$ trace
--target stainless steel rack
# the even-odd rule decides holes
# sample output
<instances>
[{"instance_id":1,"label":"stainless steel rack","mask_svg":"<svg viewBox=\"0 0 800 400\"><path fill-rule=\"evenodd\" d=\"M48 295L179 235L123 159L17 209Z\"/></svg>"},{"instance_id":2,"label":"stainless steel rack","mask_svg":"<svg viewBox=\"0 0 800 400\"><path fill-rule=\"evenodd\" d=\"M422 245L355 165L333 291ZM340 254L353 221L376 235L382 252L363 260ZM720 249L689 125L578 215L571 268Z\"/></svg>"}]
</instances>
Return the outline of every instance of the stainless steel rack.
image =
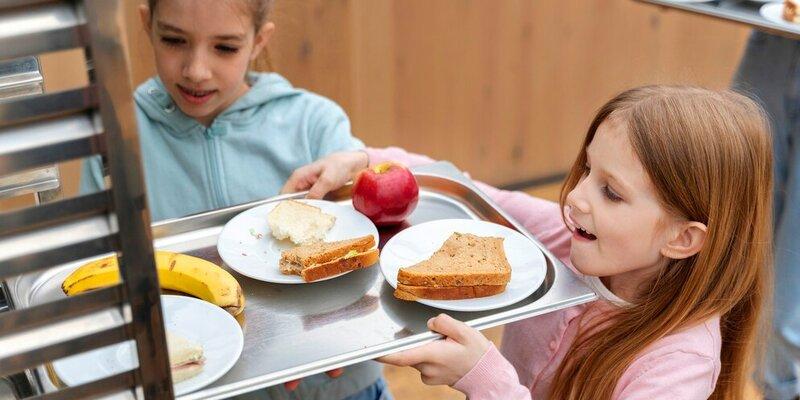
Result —
<instances>
[{"instance_id":1,"label":"stainless steel rack","mask_svg":"<svg viewBox=\"0 0 800 400\"><path fill-rule=\"evenodd\" d=\"M8 61L66 49L82 48L87 56L90 84L86 87L61 92L15 97L0 101L0 176L6 177L63 162L98 155L102 156L111 176L111 188L99 192L0 214L0 280L40 272L69 261L110 252L120 255L121 284L79 296L27 307L11 303L12 310L0 313L0 377L15 377L14 383L36 374L35 369L52 360L131 339L136 342L139 368L84 385L47 393L34 384L26 394L40 395L44 399L88 398L125 391L150 399L173 397L159 297L159 293L134 115L128 53L125 47L123 0L48 1L44 0L6 0L0 3L0 60ZM75 335L57 330L62 324L112 309L125 316L121 324ZM49 329L60 334L42 336Z\"/></svg>"}]
</instances>

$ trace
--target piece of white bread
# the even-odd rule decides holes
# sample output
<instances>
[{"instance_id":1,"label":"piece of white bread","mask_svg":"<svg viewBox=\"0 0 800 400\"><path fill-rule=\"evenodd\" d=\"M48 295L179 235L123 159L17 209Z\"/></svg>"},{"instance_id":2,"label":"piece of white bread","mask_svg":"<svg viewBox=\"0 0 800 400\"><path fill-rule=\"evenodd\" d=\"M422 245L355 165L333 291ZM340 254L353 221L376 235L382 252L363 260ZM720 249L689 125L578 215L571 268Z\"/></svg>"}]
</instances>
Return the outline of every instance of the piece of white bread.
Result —
<instances>
[{"instance_id":1,"label":"piece of white bread","mask_svg":"<svg viewBox=\"0 0 800 400\"><path fill-rule=\"evenodd\" d=\"M178 383L198 375L202 370L205 359L203 355L203 349L201 345L172 332L166 332L168 353L172 376L173 383Z\"/></svg>"},{"instance_id":2,"label":"piece of white bread","mask_svg":"<svg viewBox=\"0 0 800 400\"><path fill-rule=\"evenodd\" d=\"M335 222L336 217L323 212L317 207L296 201L289 200L280 202L268 215L267 220L268 224L273 236L279 240L289 239L294 243L299 245L322 241Z\"/></svg>"}]
</instances>

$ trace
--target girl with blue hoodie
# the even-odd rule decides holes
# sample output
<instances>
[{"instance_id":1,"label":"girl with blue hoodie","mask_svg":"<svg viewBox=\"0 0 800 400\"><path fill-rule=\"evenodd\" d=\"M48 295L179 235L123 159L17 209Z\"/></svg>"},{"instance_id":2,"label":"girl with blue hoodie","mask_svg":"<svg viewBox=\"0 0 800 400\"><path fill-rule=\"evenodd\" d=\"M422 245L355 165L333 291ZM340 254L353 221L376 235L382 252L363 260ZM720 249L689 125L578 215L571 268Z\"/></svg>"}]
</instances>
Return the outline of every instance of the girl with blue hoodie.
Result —
<instances>
[{"instance_id":1,"label":"girl with blue hoodie","mask_svg":"<svg viewBox=\"0 0 800 400\"><path fill-rule=\"evenodd\" d=\"M247 72L249 65L266 46L276 26L267 19L272 0L151 0L140 8L141 19L153 46L158 75L141 85L134 94L145 180L151 217L154 222L266 198L285 192L310 190L309 197L319 198L349 181L355 173L369 164L362 142L351 135L349 120L341 108L328 99L294 87L279 74ZM246 396L252 398L279 400L292 398L365 400L390 398L377 363L369 362L348 367L344 370L305 378L302 382L276 386ZM81 193L97 191L105 186L101 160L93 157L83 164L81 182Z\"/></svg>"}]
</instances>

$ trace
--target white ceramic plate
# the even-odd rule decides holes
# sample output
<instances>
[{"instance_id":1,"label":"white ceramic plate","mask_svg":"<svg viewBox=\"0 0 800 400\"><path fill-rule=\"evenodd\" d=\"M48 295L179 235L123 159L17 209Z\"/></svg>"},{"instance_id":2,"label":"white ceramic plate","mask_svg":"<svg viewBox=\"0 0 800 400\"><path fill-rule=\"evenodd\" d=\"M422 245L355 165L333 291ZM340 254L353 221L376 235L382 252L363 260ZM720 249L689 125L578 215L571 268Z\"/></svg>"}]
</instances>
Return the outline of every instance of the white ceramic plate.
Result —
<instances>
[{"instance_id":1,"label":"white ceramic plate","mask_svg":"<svg viewBox=\"0 0 800 400\"><path fill-rule=\"evenodd\" d=\"M206 360L201 373L174 386L175 396L186 394L199 389L213 382L230 370L240 357L243 347L243 333L237 321L228 313L216 305L195 298L183 296L162 295L161 300L166 329L201 345ZM62 382L69 386L74 386L100 379L135 368L138 364L134 342L130 341L90 351L53 362L53 368Z\"/></svg>"},{"instance_id":2,"label":"white ceramic plate","mask_svg":"<svg viewBox=\"0 0 800 400\"><path fill-rule=\"evenodd\" d=\"M762 5L759 11L760 15L769 21L777 24L791 29L800 31L800 25L788 22L782 18L783 8L783 3L772 2Z\"/></svg>"},{"instance_id":3,"label":"white ceramic plate","mask_svg":"<svg viewBox=\"0 0 800 400\"><path fill-rule=\"evenodd\" d=\"M279 241L273 237L267 223L267 215L280 202L273 202L249 209L232 218L225 226L219 237L217 247L219 253L226 264L237 272L254 279L273 283L296 284L307 283L300 276L282 274L279 269L279 263L281 252L296 246L288 240ZM323 200L297 200L304 203L318 207L324 212L336 216L336 221L324 240L329 241L344 240L373 234L376 244L380 242L377 229L368 218L351 207Z\"/></svg>"},{"instance_id":4,"label":"white ceramic plate","mask_svg":"<svg viewBox=\"0 0 800 400\"><path fill-rule=\"evenodd\" d=\"M453 232L468 233L480 236L504 237L504 250L512 269L511 278L504 292L490 297L459 300L439 300L419 299L418 302L430 306L453 311L483 311L507 306L524 299L540 287L544 280L546 272L546 263L544 255L536 245L519 232L494 223L464 219L448 219L433 221L413 226L400 232L386 243L380 256L383 275L392 287L397 288L397 275L400 268L412 265L429 258Z\"/></svg>"},{"instance_id":5,"label":"white ceramic plate","mask_svg":"<svg viewBox=\"0 0 800 400\"><path fill-rule=\"evenodd\" d=\"M778 2L783 3L783 0L749 0L747 1L758 3L774 3Z\"/></svg>"}]
</instances>

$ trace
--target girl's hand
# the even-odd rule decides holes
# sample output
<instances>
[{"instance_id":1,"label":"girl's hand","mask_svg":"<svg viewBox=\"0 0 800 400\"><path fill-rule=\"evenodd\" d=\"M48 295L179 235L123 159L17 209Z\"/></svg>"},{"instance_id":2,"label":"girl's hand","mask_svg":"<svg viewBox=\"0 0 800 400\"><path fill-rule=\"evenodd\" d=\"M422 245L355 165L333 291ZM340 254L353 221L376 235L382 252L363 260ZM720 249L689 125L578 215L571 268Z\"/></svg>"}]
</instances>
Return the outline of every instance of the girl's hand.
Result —
<instances>
[{"instance_id":1,"label":"girl's hand","mask_svg":"<svg viewBox=\"0 0 800 400\"><path fill-rule=\"evenodd\" d=\"M314 199L320 199L328 193L341 187L351 180L356 173L363 169L368 167L369 157L365 151L350 151L348 152L340 152L331 154L308 165L301 167L294 171L282 189L280 193L293 193L305 190L309 191L307 198Z\"/></svg>"},{"instance_id":2,"label":"girl's hand","mask_svg":"<svg viewBox=\"0 0 800 400\"><path fill-rule=\"evenodd\" d=\"M398 353L378 358L380 362L398 366L411 366L420 372L423 383L430 385L445 385L452 386L473 368L490 347L491 343L483 334L461 322L456 320L445 314L441 314L428 320L428 327L433 331L443 334L446 338L415 348Z\"/></svg>"}]
</instances>

